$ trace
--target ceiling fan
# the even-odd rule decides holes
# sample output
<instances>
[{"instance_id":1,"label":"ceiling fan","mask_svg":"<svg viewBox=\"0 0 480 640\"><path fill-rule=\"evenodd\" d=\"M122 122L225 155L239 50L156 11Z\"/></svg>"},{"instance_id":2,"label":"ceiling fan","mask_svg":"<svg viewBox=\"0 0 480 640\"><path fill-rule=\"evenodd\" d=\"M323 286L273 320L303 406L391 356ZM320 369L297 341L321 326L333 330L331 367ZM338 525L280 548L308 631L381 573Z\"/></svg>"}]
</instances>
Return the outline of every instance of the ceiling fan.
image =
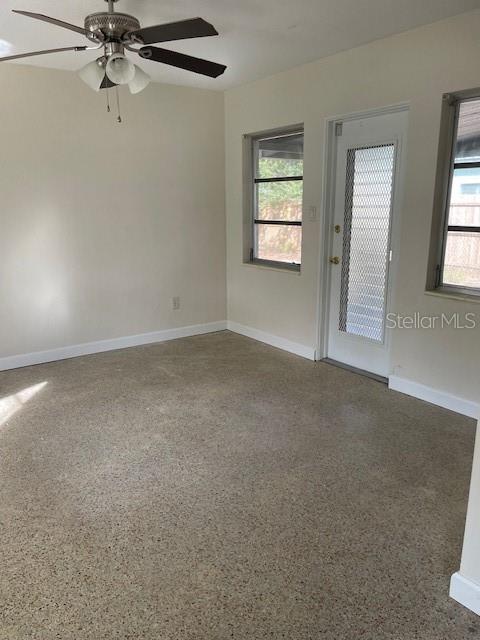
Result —
<instances>
[{"instance_id":1,"label":"ceiling fan","mask_svg":"<svg viewBox=\"0 0 480 640\"><path fill-rule=\"evenodd\" d=\"M0 62L67 51L83 51L103 49L103 55L96 60L86 65L79 73L83 81L94 90L107 89L121 85L128 85L131 93L139 93L149 84L150 78L141 68L131 62L125 55L125 51L135 53L144 59L168 65L213 78L222 75L227 67L223 65L151 45L171 41L218 35L217 29L201 18L196 18L142 28L138 19L128 14L115 12L114 4L119 0L105 0L108 4L108 11L91 14L86 17L83 28L42 14L13 10L16 13L52 24L82 34L92 42L94 46L74 46L14 55L0 58Z\"/></svg>"}]
</instances>

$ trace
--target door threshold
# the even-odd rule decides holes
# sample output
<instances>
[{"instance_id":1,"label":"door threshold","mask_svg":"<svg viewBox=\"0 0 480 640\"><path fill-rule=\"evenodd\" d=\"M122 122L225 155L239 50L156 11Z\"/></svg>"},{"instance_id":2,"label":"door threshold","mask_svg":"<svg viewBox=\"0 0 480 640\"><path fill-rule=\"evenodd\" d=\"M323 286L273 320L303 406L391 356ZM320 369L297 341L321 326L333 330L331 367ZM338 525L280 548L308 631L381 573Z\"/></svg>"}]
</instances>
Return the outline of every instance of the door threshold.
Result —
<instances>
[{"instance_id":1,"label":"door threshold","mask_svg":"<svg viewBox=\"0 0 480 640\"><path fill-rule=\"evenodd\" d=\"M362 376L367 377L376 381L383 384L388 384L388 378L381 376L377 374L360 369L337 361L329 358L323 358L321 362L343 369Z\"/></svg>"}]
</instances>

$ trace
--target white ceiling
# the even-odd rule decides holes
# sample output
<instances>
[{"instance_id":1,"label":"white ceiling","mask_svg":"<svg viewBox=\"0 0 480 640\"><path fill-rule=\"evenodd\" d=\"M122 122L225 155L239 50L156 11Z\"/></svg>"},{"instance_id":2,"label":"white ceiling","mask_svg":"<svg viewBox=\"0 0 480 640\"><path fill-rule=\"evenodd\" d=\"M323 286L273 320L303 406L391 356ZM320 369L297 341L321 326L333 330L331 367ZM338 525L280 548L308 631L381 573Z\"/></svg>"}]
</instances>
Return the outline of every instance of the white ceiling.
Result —
<instances>
[{"instance_id":1,"label":"white ceiling","mask_svg":"<svg viewBox=\"0 0 480 640\"><path fill-rule=\"evenodd\" d=\"M214 80L152 62L141 61L141 65L156 81L192 86L223 89L248 82L344 50L396 33L480 7L480 0L120 0L116 5L117 10L135 15L144 26L199 16L214 24L221 36L173 43L166 47L229 65L224 77ZM105 10L104 0L2 0L0 10L0 55L87 43L81 35L13 13L12 8L42 13L82 26L86 14ZM96 56L94 52L78 53L73 52L27 59L24 63L53 68L77 70Z\"/></svg>"}]
</instances>

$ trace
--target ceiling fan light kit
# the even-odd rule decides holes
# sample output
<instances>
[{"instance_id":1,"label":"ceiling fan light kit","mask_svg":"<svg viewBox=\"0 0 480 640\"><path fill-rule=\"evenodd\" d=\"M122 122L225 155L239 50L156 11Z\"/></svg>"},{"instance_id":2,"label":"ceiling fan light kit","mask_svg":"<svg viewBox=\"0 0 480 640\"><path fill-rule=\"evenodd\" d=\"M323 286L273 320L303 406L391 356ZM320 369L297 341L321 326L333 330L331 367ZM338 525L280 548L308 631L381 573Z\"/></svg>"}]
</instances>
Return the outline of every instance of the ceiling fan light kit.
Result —
<instances>
[{"instance_id":1,"label":"ceiling fan light kit","mask_svg":"<svg viewBox=\"0 0 480 640\"><path fill-rule=\"evenodd\" d=\"M138 19L133 16L115 11L114 5L119 0L105 0L108 4L108 11L91 14L85 18L84 28L41 14L17 10L13 12L35 19L55 25L83 35L91 42L93 46L74 46L13 55L0 58L0 62L66 51L79 52L104 49L100 57L84 66L79 73L80 78L92 89L98 91L105 89L107 93L107 110L110 111L108 90L115 87L118 110L119 106L118 86L128 85L131 93L136 94L145 89L151 80L147 73L128 58L126 52L139 55L142 59L165 64L216 79L225 72L226 66L170 50L152 46L154 44L199 37L217 36L218 32L213 26L201 18L195 18L172 23L142 28ZM117 120L121 122L120 111Z\"/></svg>"},{"instance_id":2,"label":"ceiling fan light kit","mask_svg":"<svg viewBox=\"0 0 480 640\"><path fill-rule=\"evenodd\" d=\"M109 57L106 67L106 73L109 79L116 85L127 85L134 79L136 71L135 66L125 55L118 53Z\"/></svg>"},{"instance_id":3,"label":"ceiling fan light kit","mask_svg":"<svg viewBox=\"0 0 480 640\"><path fill-rule=\"evenodd\" d=\"M138 94L146 88L150 82L150 76L143 71L139 66L135 65L135 74L133 79L128 85L131 94Z\"/></svg>"}]
</instances>

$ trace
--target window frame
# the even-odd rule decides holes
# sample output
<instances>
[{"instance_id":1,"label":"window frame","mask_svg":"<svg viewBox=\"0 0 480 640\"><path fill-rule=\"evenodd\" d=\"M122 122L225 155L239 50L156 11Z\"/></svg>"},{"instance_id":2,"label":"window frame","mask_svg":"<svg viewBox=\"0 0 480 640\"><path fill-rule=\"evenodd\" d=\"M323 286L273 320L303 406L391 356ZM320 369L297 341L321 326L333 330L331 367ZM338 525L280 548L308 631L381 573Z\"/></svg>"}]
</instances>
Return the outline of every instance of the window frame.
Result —
<instances>
[{"instance_id":1,"label":"window frame","mask_svg":"<svg viewBox=\"0 0 480 640\"><path fill-rule=\"evenodd\" d=\"M258 166L257 159L258 145L261 141L301 134L304 139L304 125L300 124L257 133L245 135L244 140L247 146L245 156L245 185L246 195L245 199L246 219L248 223L248 230L244 230L244 263L249 264L296 272L301 272L302 263L293 263L263 259L256 256L257 238L257 230L260 225L269 226L300 227L302 231L302 246L303 244L304 195L304 170L302 176L285 176L270 178L259 178L257 174ZM257 184L291 182L302 181L302 219L298 221L266 220L259 220L258 215Z\"/></svg>"},{"instance_id":2,"label":"window frame","mask_svg":"<svg viewBox=\"0 0 480 640\"><path fill-rule=\"evenodd\" d=\"M436 253L433 276L430 280L431 287L427 281L427 290L462 297L480 297L480 287L473 287L444 283L444 273L448 234L454 232L472 232L480 235L480 227L449 225L453 182L455 170L466 168L480 168L480 162L468 163L456 163L455 158L460 106L466 102L480 99L480 88L443 95L443 106L436 192L436 208L441 207L440 239Z\"/></svg>"}]
</instances>

